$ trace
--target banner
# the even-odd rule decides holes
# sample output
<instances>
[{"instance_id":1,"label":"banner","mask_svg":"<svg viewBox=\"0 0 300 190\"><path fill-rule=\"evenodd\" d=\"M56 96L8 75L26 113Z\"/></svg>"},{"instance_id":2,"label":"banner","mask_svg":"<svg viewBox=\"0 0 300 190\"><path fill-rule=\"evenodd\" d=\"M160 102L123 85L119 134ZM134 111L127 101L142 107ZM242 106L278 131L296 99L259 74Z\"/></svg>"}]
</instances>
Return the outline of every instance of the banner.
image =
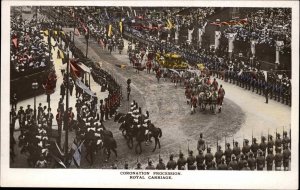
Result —
<instances>
[{"instance_id":1,"label":"banner","mask_svg":"<svg viewBox=\"0 0 300 190\"><path fill-rule=\"evenodd\" d=\"M120 32L123 33L123 24L121 20L119 23L120 28Z\"/></svg>"},{"instance_id":2,"label":"banner","mask_svg":"<svg viewBox=\"0 0 300 190\"><path fill-rule=\"evenodd\" d=\"M75 138L72 145L72 150L70 151L74 152L72 158L72 160L70 164L70 168L78 168L80 167L81 157L81 149L84 141L84 139L81 143L75 141ZM79 143L79 145L77 144Z\"/></svg>"},{"instance_id":3,"label":"banner","mask_svg":"<svg viewBox=\"0 0 300 190\"><path fill-rule=\"evenodd\" d=\"M95 93L90 90L82 81L77 78L75 81L75 84L83 90L84 92L93 97L96 97Z\"/></svg>"},{"instance_id":4,"label":"banner","mask_svg":"<svg viewBox=\"0 0 300 190\"><path fill-rule=\"evenodd\" d=\"M112 25L110 24L108 28L108 37L111 37L112 33Z\"/></svg>"}]
</instances>

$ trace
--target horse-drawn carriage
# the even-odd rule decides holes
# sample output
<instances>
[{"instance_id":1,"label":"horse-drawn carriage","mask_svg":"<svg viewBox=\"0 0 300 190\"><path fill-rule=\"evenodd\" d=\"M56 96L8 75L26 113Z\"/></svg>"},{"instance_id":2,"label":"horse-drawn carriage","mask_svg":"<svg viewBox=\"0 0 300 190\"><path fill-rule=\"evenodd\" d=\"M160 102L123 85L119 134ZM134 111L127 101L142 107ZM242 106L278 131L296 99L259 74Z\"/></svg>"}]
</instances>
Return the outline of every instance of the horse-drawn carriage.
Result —
<instances>
[{"instance_id":1,"label":"horse-drawn carriage","mask_svg":"<svg viewBox=\"0 0 300 190\"><path fill-rule=\"evenodd\" d=\"M162 67L176 69L186 69L188 68L188 64L185 61L182 56L176 53L167 53L163 54L161 53L157 53L156 56L156 60Z\"/></svg>"}]
</instances>

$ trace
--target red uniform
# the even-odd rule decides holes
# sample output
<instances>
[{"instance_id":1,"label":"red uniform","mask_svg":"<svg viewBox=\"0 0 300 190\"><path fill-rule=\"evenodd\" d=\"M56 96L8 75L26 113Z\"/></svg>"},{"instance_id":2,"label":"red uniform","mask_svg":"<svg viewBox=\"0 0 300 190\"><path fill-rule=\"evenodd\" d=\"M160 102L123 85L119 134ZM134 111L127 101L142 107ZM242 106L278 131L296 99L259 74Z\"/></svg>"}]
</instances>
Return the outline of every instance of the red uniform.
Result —
<instances>
[{"instance_id":1,"label":"red uniform","mask_svg":"<svg viewBox=\"0 0 300 190\"><path fill-rule=\"evenodd\" d=\"M225 95L225 90L222 88L221 87L218 91L218 104L221 105L222 105L223 100Z\"/></svg>"}]
</instances>

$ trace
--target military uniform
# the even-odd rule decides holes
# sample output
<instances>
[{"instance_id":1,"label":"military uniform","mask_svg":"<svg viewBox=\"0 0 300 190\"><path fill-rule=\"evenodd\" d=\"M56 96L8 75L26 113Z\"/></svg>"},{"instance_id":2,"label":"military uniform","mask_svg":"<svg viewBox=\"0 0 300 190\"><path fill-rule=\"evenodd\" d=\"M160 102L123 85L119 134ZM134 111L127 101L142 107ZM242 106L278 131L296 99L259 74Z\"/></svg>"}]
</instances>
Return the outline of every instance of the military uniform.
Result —
<instances>
[{"instance_id":1,"label":"military uniform","mask_svg":"<svg viewBox=\"0 0 300 190\"><path fill-rule=\"evenodd\" d=\"M166 168L165 164L164 164L162 159L160 157L159 162L156 167L157 170L165 170Z\"/></svg>"},{"instance_id":2,"label":"military uniform","mask_svg":"<svg viewBox=\"0 0 300 190\"><path fill-rule=\"evenodd\" d=\"M200 150L204 151L205 149L205 141L203 140L203 136L201 132L200 137L197 144L197 150L200 151Z\"/></svg>"},{"instance_id":3,"label":"military uniform","mask_svg":"<svg viewBox=\"0 0 300 190\"><path fill-rule=\"evenodd\" d=\"M250 170L255 170L256 166L256 160L254 156L253 158L253 154L251 151L249 154L249 157L247 161L248 163L248 167L249 165Z\"/></svg>"},{"instance_id":4,"label":"military uniform","mask_svg":"<svg viewBox=\"0 0 300 190\"><path fill-rule=\"evenodd\" d=\"M187 162L188 170L195 170L196 168L196 166L194 164L196 160L195 156L193 156L193 151L190 151L190 154L188 158L187 157Z\"/></svg>"},{"instance_id":5,"label":"military uniform","mask_svg":"<svg viewBox=\"0 0 300 190\"><path fill-rule=\"evenodd\" d=\"M274 158L275 162L275 170L278 171L279 170L280 172L281 169L283 156L281 152L281 151L280 147L277 151L277 153L276 153Z\"/></svg>"},{"instance_id":6,"label":"military uniform","mask_svg":"<svg viewBox=\"0 0 300 190\"><path fill-rule=\"evenodd\" d=\"M266 155L267 143L265 142L266 138L263 136L261 140L261 143L259 144L259 148L263 153L264 158Z\"/></svg>"},{"instance_id":7,"label":"military uniform","mask_svg":"<svg viewBox=\"0 0 300 190\"><path fill-rule=\"evenodd\" d=\"M257 170L263 170L263 169L265 166L265 159L261 151L260 150L259 155L257 158Z\"/></svg>"},{"instance_id":8,"label":"military uniform","mask_svg":"<svg viewBox=\"0 0 300 190\"><path fill-rule=\"evenodd\" d=\"M208 147L207 152L205 155L205 162L206 166L213 161L213 157L214 159L212 152L211 154L211 149L209 148Z\"/></svg>"},{"instance_id":9,"label":"military uniform","mask_svg":"<svg viewBox=\"0 0 300 190\"><path fill-rule=\"evenodd\" d=\"M277 133L277 137L275 141L275 151L279 150L280 147L281 149L282 143L282 139L281 141L280 135L281 134Z\"/></svg>"},{"instance_id":10,"label":"military uniform","mask_svg":"<svg viewBox=\"0 0 300 190\"><path fill-rule=\"evenodd\" d=\"M274 159L275 158L273 152L273 151L271 148L270 151L269 151L267 156L266 159L267 165L267 169L268 171L272 171Z\"/></svg>"},{"instance_id":11,"label":"military uniform","mask_svg":"<svg viewBox=\"0 0 300 190\"><path fill-rule=\"evenodd\" d=\"M223 158L222 157L221 162L218 166L218 170L227 170L228 168L226 164L225 163L225 159Z\"/></svg>"},{"instance_id":12,"label":"military uniform","mask_svg":"<svg viewBox=\"0 0 300 190\"><path fill-rule=\"evenodd\" d=\"M227 166L231 160L232 152L232 148L231 150L230 145L231 144L227 143L227 148L224 153Z\"/></svg>"},{"instance_id":13,"label":"military uniform","mask_svg":"<svg viewBox=\"0 0 300 190\"><path fill-rule=\"evenodd\" d=\"M149 170L155 170L155 168L152 164L152 160L149 160L148 162L148 166L144 169Z\"/></svg>"},{"instance_id":14,"label":"military uniform","mask_svg":"<svg viewBox=\"0 0 300 190\"><path fill-rule=\"evenodd\" d=\"M232 153L237 157L235 158L239 158L241 151L240 147L238 146L238 142L235 142L235 147L233 147Z\"/></svg>"},{"instance_id":15,"label":"military uniform","mask_svg":"<svg viewBox=\"0 0 300 190\"><path fill-rule=\"evenodd\" d=\"M235 157L232 157L232 159L229 164L229 167L233 168L231 169L234 170L238 170L238 164Z\"/></svg>"},{"instance_id":16,"label":"military uniform","mask_svg":"<svg viewBox=\"0 0 300 190\"><path fill-rule=\"evenodd\" d=\"M268 151L272 148L273 150L274 142L272 136L273 135L269 135L269 138L267 143Z\"/></svg>"},{"instance_id":17,"label":"military uniform","mask_svg":"<svg viewBox=\"0 0 300 190\"><path fill-rule=\"evenodd\" d=\"M205 158L203 154L203 152L204 151L200 150L198 155L196 156L197 168L199 170L205 170L205 166L204 162Z\"/></svg>"},{"instance_id":18,"label":"military uniform","mask_svg":"<svg viewBox=\"0 0 300 190\"><path fill-rule=\"evenodd\" d=\"M167 164L167 169L170 170L176 170L174 169L178 166L177 165L176 161L173 160L173 154L172 156L171 154L170 159Z\"/></svg>"},{"instance_id":19,"label":"military uniform","mask_svg":"<svg viewBox=\"0 0 300 190\"><path fill-rule=\"evenodd\" d=\"M248 143L250 142L246 139L245 142L245 144L242 149L243 154L245 155L249 152L250 152L251 147L250 146Z\"/></svg>"},{"instance_id":20,"label":"military uniform","mask_svg":"<svg viewBox=\"0 0 300 190\"><path fill-rule=\"evenodd\" d=\"M288 145L284 145L286 146L284 150L283 151L283 155L282 153L283 157L283 166L285 171L287 171L289 168L289 164L290 160L291 152L288 148Z\"/></svg>"},{"instance_id":21,"label":"military uniform","mask_svg":"<svg viewBox=\"0 0 300 190\"><path fill-rule=\"evenodd\" d=\"M253 138L253 142L251 146L251 151L253 152L255 159L257 156L257 152L259 148L258 142L257 144L256 142L256 138Z\"/></svg>"},{"instance_id":22,"label":"military uniform","mask_svg":"<svg viewBox=\"0 0 300 190\"><path fill-rule=\"evenodd\" d=\"M222 150L221 151L221 146L218 146L218 150L215 154L215 158L217 166L221 163L221 159L224 154Z\"/></svg>"},{"instance_id":23,"label":"military uniform","mask_svg":"<svg viewBox=\"0 0 300 190\"><path fill-rule=\"evenodd\" d=\"M183 170L183 166L184 168L187 162L187 160L185 159L183 154L181 153L180 153L178 161L177 159L178 170Z\"/></svg>"}]
</instances>

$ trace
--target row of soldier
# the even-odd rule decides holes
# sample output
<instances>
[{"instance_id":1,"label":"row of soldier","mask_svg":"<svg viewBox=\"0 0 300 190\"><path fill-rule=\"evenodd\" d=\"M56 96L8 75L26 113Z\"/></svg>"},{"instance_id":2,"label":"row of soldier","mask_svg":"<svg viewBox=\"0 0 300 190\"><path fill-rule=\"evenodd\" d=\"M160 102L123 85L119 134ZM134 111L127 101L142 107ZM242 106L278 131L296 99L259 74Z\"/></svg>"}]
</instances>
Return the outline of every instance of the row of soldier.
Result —
<instances>
[{"instance_id":1,"label":"row of soldier","mask_svg":"<svg viewBox=\"0 0 300 190\"><path fill-rule=\"evenodd\" d=\"M132 168L132 169L169 170L210 170L265 170L269 171L274 170L279 171L283 169L285 171L290 170L290 159L291 153L289 148L290 144L290 139L287 135L287 132L283 131L284 136L282 140L279 133L277 133L277 138L274 143L271 135L269 135L269 139L267 143L266 138L262 136L260 145L257 143L255 138L253 138L253 143L249 146L249 140L245 139L242 148L240 147L238 142L233 140L234 147L230 149L230 144L226 142L226 148L224 152L221 146L217 145L218 150L213 155L211 148L207 146L202 134L201 133L197 145L198 153L196 156L192 150L188 150L188 157L185 157L181 150L179 154L179 157L176 161L173 154L170 155L168 161L164 162L163 158L159 155L158 163L155 166L152 159L148 159L148 165L142 169L142 165L138 160L137 166ZM125 162L124 167L119 169L130 169L128 162ZM111 169L118 169L117 165L113 164ZM275 147L275 156L273 150ZM280 150L283 146L283 151Z\"/></svg>"}]
</instances>

